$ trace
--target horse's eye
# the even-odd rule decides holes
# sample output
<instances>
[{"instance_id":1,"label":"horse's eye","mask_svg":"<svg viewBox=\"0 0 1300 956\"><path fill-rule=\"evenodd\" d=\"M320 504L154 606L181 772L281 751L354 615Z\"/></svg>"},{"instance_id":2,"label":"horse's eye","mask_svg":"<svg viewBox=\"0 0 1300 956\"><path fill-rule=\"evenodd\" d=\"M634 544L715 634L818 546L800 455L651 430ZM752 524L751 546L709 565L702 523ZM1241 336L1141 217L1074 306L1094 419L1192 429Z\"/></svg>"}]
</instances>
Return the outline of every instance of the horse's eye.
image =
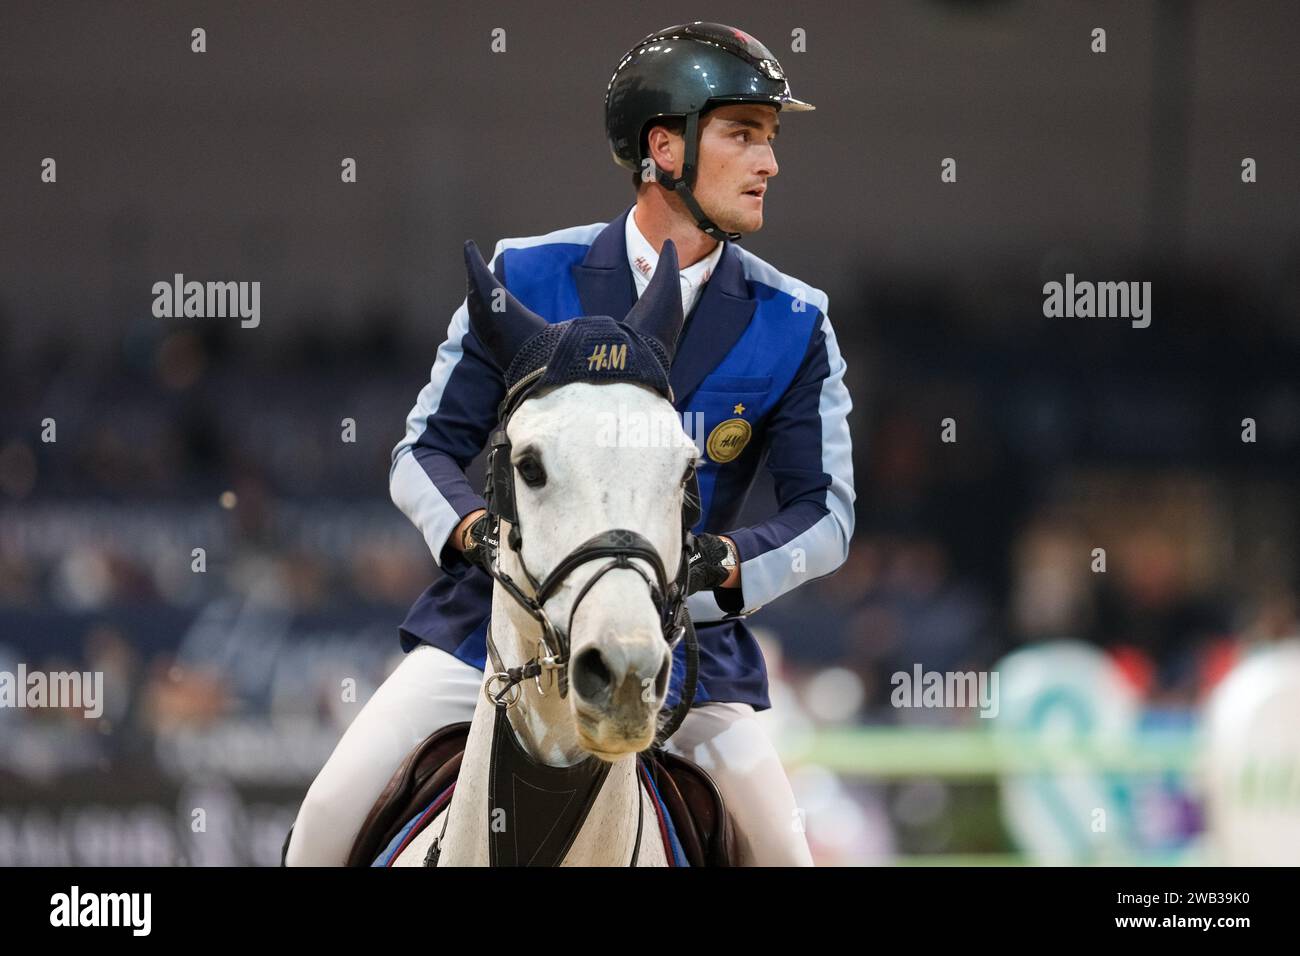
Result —
<instances>
[{"instance_id":1,"label":"horse's eye","mask_svg":"<svg viewBox=\"0 0 1300 956\"><path fill-rule=\"evenodd\" d=\"M546 483L546 474L539 460L533 456L529 455L522 458L516 463L516 468L520 476L529 487L540 487Z\"/></svg>"}]
</instances>

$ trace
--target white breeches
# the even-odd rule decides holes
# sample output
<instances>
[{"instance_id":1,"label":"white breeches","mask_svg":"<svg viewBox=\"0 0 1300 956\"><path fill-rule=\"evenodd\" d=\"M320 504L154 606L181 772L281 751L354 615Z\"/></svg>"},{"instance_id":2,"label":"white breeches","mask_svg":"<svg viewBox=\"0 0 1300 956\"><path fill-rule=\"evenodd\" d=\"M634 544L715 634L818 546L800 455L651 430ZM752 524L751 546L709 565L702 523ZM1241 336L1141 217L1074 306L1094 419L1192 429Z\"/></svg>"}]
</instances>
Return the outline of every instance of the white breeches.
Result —
<instances>
[{"instance_id":1,"label":"white breeches","mask_svg":"<svg viewBox=\"0 0 1300 956\"><path fill-rule=\"evenodd\" d=\"M484 673L438 648L422 644L407 655L356 716L307 793L295 823L286 861L291 866L343 865L360 828L378 796L404 758L429 735L445 725L472 719ZM667 746L694 761L711 774L728 806L736 825L741 863L758 866L813 865L792 792L777 752L749 704L713 702L693 707Z\"/></svg>"}]
</instances>

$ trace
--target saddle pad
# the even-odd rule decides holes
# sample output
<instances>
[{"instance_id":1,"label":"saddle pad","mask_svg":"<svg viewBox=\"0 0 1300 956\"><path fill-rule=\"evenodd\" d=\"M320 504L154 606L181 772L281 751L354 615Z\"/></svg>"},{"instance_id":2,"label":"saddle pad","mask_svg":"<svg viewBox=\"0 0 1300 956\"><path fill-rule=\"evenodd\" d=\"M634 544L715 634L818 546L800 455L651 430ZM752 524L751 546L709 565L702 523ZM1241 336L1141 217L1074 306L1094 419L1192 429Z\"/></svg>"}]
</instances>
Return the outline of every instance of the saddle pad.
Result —
<instances>
[{"instance_id":1,"label":"saddle pad","mask_svg":"<svg viewBox=\"0 0 1300 956\"><path fill-rule=\"evenodd\" d=\"M455 787L454 783L437 796L432 803L404 825L371 865L373 867L390 867L399 854L434 820L449 801Z\"/></svg>"},{"instance_id":2,"label":"saddle pad","mask_svg":"<svg viewBox=\"0 0 1300 956\"><path fill-rule=\"evenodd\" d=\"M657 789L643 759L638 756L638 772L643 785L653 798L658 823L670 866L677 867L689 867L690 865L677 834L677 829L672 818Z\"/></svg>"}]
</instances>

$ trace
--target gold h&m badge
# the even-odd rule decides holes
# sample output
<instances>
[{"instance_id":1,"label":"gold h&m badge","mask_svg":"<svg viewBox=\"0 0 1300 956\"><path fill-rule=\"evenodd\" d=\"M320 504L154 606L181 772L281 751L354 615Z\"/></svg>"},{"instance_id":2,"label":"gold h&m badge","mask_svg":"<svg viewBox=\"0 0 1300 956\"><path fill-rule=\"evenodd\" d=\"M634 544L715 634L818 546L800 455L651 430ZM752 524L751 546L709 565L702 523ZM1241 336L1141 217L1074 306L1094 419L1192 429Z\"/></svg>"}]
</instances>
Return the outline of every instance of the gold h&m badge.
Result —
<instances>
[{"instance_id":1,"label":"gold h&m badge","mask_svg":"<svg viewBox=\"0 0 1300 956\"><path fill-rule=\"evenodd\" d=\"M749 422L737 417L723 421L713 429L707 439L706 450L711 459L720 464L732 461L741 453L752 437L752 428ZM739 415L744 413L746 407L738 402L733 408L733 413Z\"/></svg>"}]
</instances>

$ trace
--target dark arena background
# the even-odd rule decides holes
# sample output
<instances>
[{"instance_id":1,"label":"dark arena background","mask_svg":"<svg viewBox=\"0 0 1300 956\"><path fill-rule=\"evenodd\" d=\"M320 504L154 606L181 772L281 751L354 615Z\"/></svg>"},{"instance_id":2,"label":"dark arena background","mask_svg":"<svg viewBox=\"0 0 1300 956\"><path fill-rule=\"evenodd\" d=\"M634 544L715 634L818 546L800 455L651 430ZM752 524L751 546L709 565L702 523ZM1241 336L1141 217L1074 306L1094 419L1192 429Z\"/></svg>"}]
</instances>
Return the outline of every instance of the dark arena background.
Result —
<instances>
[{"instance_id":1,"label":"dark arena background","mask_svg":"<svg viewBox=\"0 0 1300 956\"><path fill-rule=\"evenodd\" d=\"M851 392L857 527L847 563L754 614L773 688L764 723L778 745L819 865L1274 865L1300 862L1300 87L1300 16L1293 2L1032 2L1028 0L678 4L7 3L0 13L0 671L102 675L102 708L0 706L0 866L274 866L304 793L348 724L401 656L396 627L439 572L421 535L388 498L390 456L466 288L461 246L615 219L634 201L628 173L613 163L602 126L602 96L621 53L654 29L699 18L738 25L770 47L813 112L784 115L763 226L743 247L827 293ZM260 282L260 319L156 317L153 285L185 280ZM1073 290L1110 281L1144 289L1143 315L1088 315ZM771 481L763 471L744 512L757 521L775 509ZM954 674L992 694L953 702Z\"/></svg>"}]
</instances>

